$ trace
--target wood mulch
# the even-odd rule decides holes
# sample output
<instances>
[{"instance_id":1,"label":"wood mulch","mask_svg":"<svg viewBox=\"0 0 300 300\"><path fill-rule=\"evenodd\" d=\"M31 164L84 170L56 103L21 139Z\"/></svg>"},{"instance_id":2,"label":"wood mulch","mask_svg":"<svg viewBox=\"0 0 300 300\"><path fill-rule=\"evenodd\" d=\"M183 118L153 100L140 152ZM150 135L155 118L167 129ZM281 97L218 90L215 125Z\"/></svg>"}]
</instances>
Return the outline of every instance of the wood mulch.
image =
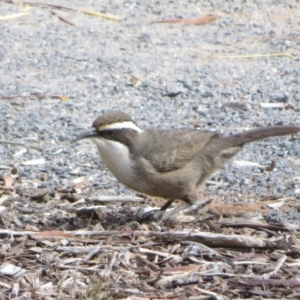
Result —
<instances>
[{"instance_id":1,"label":"wood mulch","mask_svg":"<svg viewBox=\"0 0 300 300\"><path fill-rule=\"evenodd\" d=\"M78 182L75 186L67 188L57 188L55 192L44 189L24 189L17 174L0 177L1 245L0 286L0 299L195 299L300 299L300 283L298 279L300 267L299 229L297 224L287 223L283 224L280 218L276 219L276 210L288 214L299 209L296 199L270 196L265 197L255 203L241 204L225 204L218 198L197 212L191 212L187 215L181 214L168 221L144 224L138 221L146 210L150 209L161 200L138 197L107 197L91 198L85 197L86 189L90 188L86 182Z\"/></svg>"}]
</instances>

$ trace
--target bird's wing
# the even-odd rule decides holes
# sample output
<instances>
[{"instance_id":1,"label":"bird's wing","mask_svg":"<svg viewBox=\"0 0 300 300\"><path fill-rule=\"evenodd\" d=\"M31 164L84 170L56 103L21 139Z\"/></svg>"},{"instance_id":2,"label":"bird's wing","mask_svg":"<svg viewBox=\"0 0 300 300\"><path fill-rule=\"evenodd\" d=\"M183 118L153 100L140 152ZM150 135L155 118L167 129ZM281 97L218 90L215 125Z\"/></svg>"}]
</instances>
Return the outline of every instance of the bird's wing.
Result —
<instances>
[{"instance_id":1,"label":"bird's wing","mask_svg":"<svg viewBox=\"0 0 300 300\"><path fill-rule=\"evenodd\" d=\"M181 168L189 162L198 152L202 150L207 143L213 139L220 136L215 132L187 129L167 130L163 129L159 130L148 129L145 133L140 136L141 139L139 145L141 145L139 152L143 154L141 156L150 162L155 170L158 172L169 172Z\"/></svg>"}]
</instances>

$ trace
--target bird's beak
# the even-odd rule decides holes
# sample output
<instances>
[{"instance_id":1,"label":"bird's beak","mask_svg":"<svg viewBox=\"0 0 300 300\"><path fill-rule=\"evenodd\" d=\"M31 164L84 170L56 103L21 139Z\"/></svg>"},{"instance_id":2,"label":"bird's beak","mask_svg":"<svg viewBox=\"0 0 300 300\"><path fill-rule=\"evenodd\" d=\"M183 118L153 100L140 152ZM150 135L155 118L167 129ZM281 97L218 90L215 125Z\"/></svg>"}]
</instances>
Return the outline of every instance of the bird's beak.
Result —
<instances>
[{"instance_id":1,"label":"bird's beak","mask_svg":"<svg viewBox=\"0 0 300 300\"><path fill-rule=\"evenodd\" d=\"M98 137L99 135L98 131L93 128L92 128L90 129L89 129L78 134L76 138L71 141L74 143L78 141L83 139L88 138Z\"/></svg>"}]
</instances>

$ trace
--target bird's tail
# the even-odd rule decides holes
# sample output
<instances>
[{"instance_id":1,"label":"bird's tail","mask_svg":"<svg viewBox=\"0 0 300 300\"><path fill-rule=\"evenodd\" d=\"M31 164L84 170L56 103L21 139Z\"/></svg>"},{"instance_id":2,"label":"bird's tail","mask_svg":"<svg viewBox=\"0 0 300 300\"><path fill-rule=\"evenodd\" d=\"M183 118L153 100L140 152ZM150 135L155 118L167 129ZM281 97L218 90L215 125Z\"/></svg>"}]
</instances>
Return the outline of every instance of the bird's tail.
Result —
<instances>
[{"instance_id":1,"label":"bird's tail","mask_svg":"<svg viewBox=\"0 0 300 300\"><path fill-rule=\"evenodd\" d=\"M241 133L236 134L220 138L219 141L228 147L242 147L244 144L255 141L270 137L277 136L287 135L291 134L295 134L300 132L300 126L284 125L282 126L275 126L263 127L250 130L241 132Z\"/></svg>"}]
</instances>

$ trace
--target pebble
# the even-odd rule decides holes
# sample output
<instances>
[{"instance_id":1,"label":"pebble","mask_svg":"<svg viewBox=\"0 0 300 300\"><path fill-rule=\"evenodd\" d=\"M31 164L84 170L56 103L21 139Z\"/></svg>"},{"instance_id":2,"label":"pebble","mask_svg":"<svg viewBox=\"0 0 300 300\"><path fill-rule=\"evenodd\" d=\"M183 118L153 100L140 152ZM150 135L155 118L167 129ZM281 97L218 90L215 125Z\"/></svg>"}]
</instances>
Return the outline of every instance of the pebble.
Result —
<instances>
[{"instance_id":1,"label":"pebble","mask_svg":"<svg viewBox=\"0 0 300 300\"><path fill-rule=\"evenodd\" d=\"M157 2L152 6L142 6L139 2L125 1L121 5L111 4L106 7L95 1L89 3L91 10L116 13L124 18L122 22L114 22L90 17L84 14L76 14L76 26L70 26L53 18L44 18L45 8L35 7L35 13L27 16L28 24L15 20L1 23L0 72L0 96L18 96L12 100L0 98L0 139L28 143L40 147L42 151L29 148L23 153L19 146L0 144L0 165L9 167L1 171L9 173L12 165L18 166L22 178L38 180L40 188L54 189L58 186L71 186L74 176L95 177L93 195L126 193L134 195L134 191L121 187L101 162L94 144L90 141L82 141L72 145L71 140L79 131L90 128L95 117L109 109L119 109L131 114L139 125L164 128L191 127L200 121L208 130L217 130L225 135L261 125L282 124L300 124L299 67L300 48L297 41L281 40L281 25L274 22L271 30L263 17L248 22L244 17L235 18L232 14L252 15L253 11L252 3L246 1L224 2L212 0L203 2L189 1L187 5L178 0L171 0L167 11L164 4ZM247 145L234 159L238 161L249 161L264 166L274 159L278 170L265 174L253 175L253 168L234 168L232 162L211 178L230 183L225 187L209 187L207 191L223 195L227 200L230 195L254 193L258 196L278 187L288 196L295 195L300 198L299 192L286 186L290 178L300 173L299 164L293 162L299 159L299 140L288 141L283 137ZM188 26L164 24L150 24L154 19L191 18L198 10L203 14L214 9L222 12L217 22L201 26ZM294 60L287 57L271 57L246 59L233 56L257 53L278 53L283 51L292 52ZM298 19L287 17L284 37L294 36L294 28L298 28ZM0 2L1 15L13 14L14 5ZM275 3L270 6L263 2L257 2L266 15L272 15ZM259 39L254 43L244 44L254 36L267 37L263 42ZM36 93L47 96L41 99L30 98L29 93ZM183 92L172 98L163 96L165 93ZM139 79L140 85L131 84L131 75ZM67 96L70 101L62 101L57 95ZM285 104L291 104L294 109L285 109ZM40 173L47 179L41 182ZM276 7L283 5L277 0ZM23 104L13 106L13 102ZM29 26L33 23L42 26Z\"/></svg>"}]
</instances>

